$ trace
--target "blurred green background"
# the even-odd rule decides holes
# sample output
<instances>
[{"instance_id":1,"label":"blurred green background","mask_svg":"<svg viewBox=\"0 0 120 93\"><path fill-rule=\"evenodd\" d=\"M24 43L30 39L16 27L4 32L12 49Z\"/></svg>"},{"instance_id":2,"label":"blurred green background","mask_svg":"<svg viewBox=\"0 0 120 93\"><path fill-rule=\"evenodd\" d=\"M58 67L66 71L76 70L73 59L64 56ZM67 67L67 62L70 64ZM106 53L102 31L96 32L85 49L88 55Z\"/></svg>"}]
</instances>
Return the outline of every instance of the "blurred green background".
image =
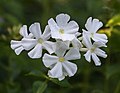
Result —
<instances>
[{"instance_id":1,"label":"blurred green background","mask_svg":"<svg viewBox=\"0 0 120 93\"><path fill-rule=\"evenodd\" d=\"M120 93L120 0L0 0L0 93L56 93L109 93ZM104 24L104 26L100 29L99 33L104 33L108 36L109 42L107 43L108 47L104 49L107 53L108 55L107 59L104 59L100 58L102 62L102 64L100 67L96 67L93 62L89 63L82 57L80 60L74 61L78 66L78 70L74 77L68 78L68 77L64 80L60 82L56 79L51 79L46 76L47 72L48 69L42 64L41 59L32 60L27 56L27 52L23 51L18 57L10 47L10 40L14 39L18 40L21 38L19 34L19 28L24 24L29 25L35 22L40 22L43 30L47 23L48 19L52 17L55 18L55 16L60 13L66 13L70 15L72 20L73 19L78 22L78 23L80 27L80 32L82 32L81 29L84 28L84 25L86 21L89 16L100 19Z\"/></svg>"}]
</instances>

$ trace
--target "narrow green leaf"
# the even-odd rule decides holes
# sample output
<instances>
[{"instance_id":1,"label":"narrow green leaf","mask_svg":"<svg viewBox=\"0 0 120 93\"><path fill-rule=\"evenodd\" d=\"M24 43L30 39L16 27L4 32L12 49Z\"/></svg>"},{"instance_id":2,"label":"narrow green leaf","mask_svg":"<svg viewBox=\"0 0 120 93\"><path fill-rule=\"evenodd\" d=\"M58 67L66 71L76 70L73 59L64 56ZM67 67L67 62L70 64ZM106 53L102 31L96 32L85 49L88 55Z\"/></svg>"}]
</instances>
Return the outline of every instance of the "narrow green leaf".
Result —
<instances>
[{"instance_id":1,"label":"narrow green leaf","mask_svg":"<svg viewBox=\"0 0 120 93\"><path fill-rule=\"evenodd\" d=\"M45 74L42 72L38 70L33 70L35 71L32 71L25 75L29 75L38 77L45 78Z\"/></svg>"},{"instance_id":2,"label":"narrow green leaf","mask_svg":"<svg viewBox=\"0 0 120 93\"><path fill-rule=\"evenodd\" d=\"M47 87L47 81L44 82L40 81L35 81L33 85L33 93L43 93Z\"/></svg>"},{"instance_id":3,"label":"narrow green leaf","mask_svg":"<svg viewBox=\"0 0 120 93\"><path fill-rule=\"evenodd\" d=\"M117 85L114 93L120 93L120 80Z\"/></svg>"}]
</instances>

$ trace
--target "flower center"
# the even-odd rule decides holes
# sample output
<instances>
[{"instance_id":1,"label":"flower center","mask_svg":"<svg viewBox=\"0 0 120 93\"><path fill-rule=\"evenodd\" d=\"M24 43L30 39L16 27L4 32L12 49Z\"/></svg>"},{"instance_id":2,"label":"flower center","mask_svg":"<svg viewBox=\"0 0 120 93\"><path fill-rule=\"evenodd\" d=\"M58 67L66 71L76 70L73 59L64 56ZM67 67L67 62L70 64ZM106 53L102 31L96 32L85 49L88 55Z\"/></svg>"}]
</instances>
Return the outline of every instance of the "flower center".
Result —
<instances>
[{"instance_id":1,"label":"flower center","mask_svg":"<svg viewBox=\"0 0 120 93\"><path fill-rule=\"evenodd\" d=\"M60 29L59 32L60 34L64 34L64 29Z\"/></svg>"},{"instance_id":2,"label":"flower center","mask_svg":"<svg viewBox=\"0 0 120 93\"><path fill-rule=\"evenodd\" d=\"M38 43L42 44L44 42L42 38L39 38L38 41Z\"/></svg>"},{"instance_id":3,"label":"flower center","mask_svg":"<svg viewBox=\"0 0 120 93\"><path fill-rule=\"evenodd\" d=\"M89 50L92 52L94 52L96 48L94 47Z\"/></svg>"},{"instance_id":4,"label":"flower center","mask_svg":"<svg viewBox=\"0 0 120 93\"><path fill-rule=\"evenodd\" d=\"M59 62L64 62L65 60L65 58L64 57L60 57L59 60Z\"/></svg>"}]
</instances>

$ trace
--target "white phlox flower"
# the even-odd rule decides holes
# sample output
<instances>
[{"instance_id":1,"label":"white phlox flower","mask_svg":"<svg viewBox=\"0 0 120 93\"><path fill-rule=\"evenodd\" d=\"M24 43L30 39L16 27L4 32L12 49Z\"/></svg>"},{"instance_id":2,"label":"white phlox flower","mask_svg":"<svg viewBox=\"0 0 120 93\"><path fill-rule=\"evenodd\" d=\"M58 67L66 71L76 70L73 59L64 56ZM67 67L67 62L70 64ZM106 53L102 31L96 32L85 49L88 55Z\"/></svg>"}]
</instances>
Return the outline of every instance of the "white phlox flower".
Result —
<instances>
[{"instance_id":1,"label":"white phlox flower","mask_svg":"<svg viewBox=\"0 0 120 93\"><path fill-rule=\"evenodd\" d=\"M45 53L42 60L43 60L44 65L49 68L51 69L48 71L48 73L49 77L54 78L58 78L60 81L64 79L66 75L67 77L67 74L70 78L72 76L76 73L77 69L77 65L76 64L69 61L70 60L80 59L80 54L76 49L72 48L66 53L66 51L65 47L62 47L62 46L55 51L56 56L54 55L50 55Z\"/></svg>"},{"instance_id":2,"label":"white phlox flower","mask_svg":"<svg viewBox=\"0 0 120 93\"><path fill-rule=\"evenodd\" d=\"M78 24L74 21L68 21L70 20L70 16L66 14L60 14L56 16L56 23L53 18L52 18L48 20L48 24L51 30L51 34L52 38L59 39L63 40L64 41L68 40L69 41L73 40L75 37L75 33L78 32L79 28Z\"/></svg>"},{"instance_id":3,"label":"white phlox flower","mask_svg":"<svg viewBox=\"0 0 120 93\"><path fill-rule=\"evenodd\" d=\"M46 49L50 54L54 52L54 45L56 45L52 42L51 41L47 41L50 37L50 30L48 25L46 26L44 31L42 35L41 29L40 26L40 24L39 23L35 23L33 24L29 27L29 31L33 34L34 38L25 38L22 40L22 44L25 49L27 50L31 50L28 54L29 57L32 58L40 58L42 55L42 49Z\"/></svg>"},{"instance_id":4,"label":"white phlox flower","mask_svg":"<svg viewBox=\"0 0 120 93\"><path fill-rule=\"evenodd\" d=\"M88 38L84 39L83 44L84 42L84 44L87 48L88 49L86 53L85 55L84 53L85 59L89 62L91 62L91 56L93 60L96 66L102 65L101 64L100 59L96 56L99 56L105 58L107 57L107 55L104 51L99 48L102 47L107 47L103 42L97 41L99 42L95 42L92 44L90 40L91 39L86 39Z\"/></svg>"},{"instance_id":5,"label":"white phlox flower","mask_svg":"<svg viewBox=\"0 0 120 93\"><path fill-rule=\"evenodd\" d=\"M103 26L103 23L101 22L97 19L92 19L92 17L89 17L85 25L86 30L82 29L82 35L79 31L78 32L79 28L78 24L74 21L70 21L70 16L67 14L62 13L58 15L57 15L55 21L52 17L48 20L48 24L45 28L42 34L40 23L38 23L36 22L29 27L29 33L26 25L23 25L20 30L20 35L22 35L22 39L20 41L12 40L11 41L11 47L15 52L18 56L23 50L29 51L28 54L29 57L33 59L40 58L42 57L42 61L45 66L45 67L49 68L48 72L48 76L51 78L55 78L59 80L59 81L63 80L66 76L71 77L75 75L77 71L77 65L74 63L70 61L74 60L82 58L81 57L81 52L82 52L86 53L84 55L85 59L89 62L93 61L96 66L100 66L101 64L99 57L106 58L107 56L107 54L101 49L99 48L103 47L107 47L106 44L108 42L107 37L105 34L100 34L96 32ZM43 52L43 49L48 51ZM52 40L56 41L54 42L50 41ZM42 56L43 54L43 58Z\"/></svg>"},{"instance_id":6,"label":"white phlox flower","mask_svg":"<svg viewBox=\"0 0 120 93\"><path fill-rule=\"evenodd\" d=\"M96 32L100 29L98 28L101 28L103 25L104 24L97 19L92 19L92 17L89 17L87 20L86 24L85 25L85 26L87 30L82 29L83 31L83 39L86 38L87 35L89 38L93 38L91 39L96 42L99 41L104 42L102 43L107 43L108 42L107 37L105 34L100 34Z\"/></svg>"},{"instance_id":7,"label":"white phlox flower","mask_svg":"<svg viewBox=\"0 0 120 93\"><path fill-rule=\"evenodd\" d=\"M19 55L24 49L25 48L21 45L23 44L21 43L24 38L32 38L33 35L31 34L32 33L28 34L27 27L28 26L24 25L20 28L20 32L19 32L21 36L22 34L23 39L22 37L21 41L11 40L10 44L12 49L14 50L17 55Z\"/></svg>"}]
</instances>

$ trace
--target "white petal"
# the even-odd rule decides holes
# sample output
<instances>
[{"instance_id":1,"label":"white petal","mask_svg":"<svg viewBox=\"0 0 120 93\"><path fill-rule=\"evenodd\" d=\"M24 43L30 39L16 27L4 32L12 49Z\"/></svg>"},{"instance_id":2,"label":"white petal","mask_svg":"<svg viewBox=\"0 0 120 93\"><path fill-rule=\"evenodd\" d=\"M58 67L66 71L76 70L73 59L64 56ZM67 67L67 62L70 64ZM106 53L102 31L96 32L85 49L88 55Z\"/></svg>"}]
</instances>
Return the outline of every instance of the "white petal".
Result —
<instances>
[{"instance_id":1,"label":"white petal","mask_svg":"<svg viewBox=\"0 0 120 93\"><path fill-rule=\"evenodd\" d=\"M64 69L68 75L70 77L74 75L76 73L77 69L77 65L68 61L66 61L62 63Z\"/></svg>"},{"instance_id":2,"label":"white petal","mask_svg":"<svg viewBox=\"0 0 120 93\"><path fill-rule=\"evenodd\" d=\"M33 48L37 43L37 40L35 39L23 38L21 42L22 42L22 44L25 49L25 50L29 50Z\"/></svg>"},{"instance_id":3,"label":"white petal","mask_svg":"<svg viewBox=\"0 0 120 93\"><path fill-rule=\"evenodd\" d=\"M83 33L82 34L84 35L89 34L91 33L87 31L83 29L82 28Z\"/></svg>"},{"instance_id":4,"label":"white petal","mask_svg":"<svg viewBox=\"0 0 120 93\"><path fill-rule=\"evenodd\" d=\"M11 43L11 47L13 50L17 48L22 46L21 43L21 41L11 40L10 45Z\"/></svg>"},{"instance_id":5,"label":"white petal","mask_svg":"<svg viewBox=\"0 0 120 93\"><path fill-rule=\"evenodd\" d=\"M42 45L41 44L37 44L28 54L29 57L34 59L35 58L40 58L42 55Z\"/></svg>"},{"instance_id":6,"label":"white petal","mask_svg":"<svg viewBox=\"0 0 120 93\"><path fill-rule=\"evenodd\" d=\"M67 14L60 14L56 16L56 21L59 27L62 28L67 25L68 21L70 20L70 16Z\"/></svg>"},{"instance_id":7,"label":"white petal","mask_svg":"<svg viewBox=\"0 0 120 93\"><path fill-rule=\"evenodd\" d=\"M102 22L101 22L97 19L93 19L92 21L92 17L89 17L85 25L86 28L89 32L96 33L99 28L103 26Z\"/></svg>"},{"instance_id":8,"label":"white petal","mask_svg":"<svg viewBox=\"0 0 120 93\"><path fill-rule=\"evenodd\" d=\"M49 67L54 64L57 63L58 59L58 57L57 56L53 56L45 53L42 60L43 60L43 64L47 67Z\"/></svg>"},{"instance_id":9,"label":"white petal","mask_svg":"<svg viewBox=\"0 0 120 93\"><path fill-rule=\"evenodd\" d=\"M72 43L73 47L78 49L78 51L81 47L82 49L82 45L80 41L76 38L75 37L72 41Z\"/></svg>"},{"instance_id":10,"label":"white petal","mask_svg":"<svg viewBox=\"0 0 120 93\"><path fill-rule=\"evenodd\" d=\"M24 37L28 37L27 27L28 26L24 25L20 28L20 33L19 31L20 35L22 35Z\"/></svg>"},{"instance_id":11,"label":"white petal","mask_svg":"<svg viewBox=\"0 0 120 93\"><path fill-rule=\"evenodd\" d=\"M34 35L34 37L38 38L36 39L40 38L41 34L41 30L40 25L39 23L35 23L33 24L29 27L29 31Z\"/></svg>"},{"instance_id":12,"label":"white petal","mask_svg":"<svg viewBox=\"0 0 120 93\"><path fill-rule=\"evenodd\" d=\"M98 48L96 48L95 53L99 56L105 58L107 57L107 53L106 55L105 52L102 50Z\"/></svg>"},{"instance_id":13,"label":"white petal","mask_svg":"<svg viewBox=\"0 0 120 93\"><path fill-rule=\"evenodd\" d=\"M62 34L61 37L63 38L60 38L64 41L68 41L66 40L71 41L75 38L75 35L73 34Z\"/></svg>"},{"instance_id":14,"label":"white petal","mask_svg":"<svg viewBox=\"0 0 120 93\"><path fill-rule=\"evenodd\" d=\"M100 66L101 64L101 63L99 59L96 54L92 53L92 58L96 66Z\"/></svg>"},{"instance_id":15,"label":"white petal","mask_svg":"<svg viewBox=\"0 0 120 93\"><path fill-rule=\"evenodd\" d=\"M92 17L89 17L87 20L86 24L85 25L86 29L89 30L91 29L92 21Z\"/></svg>"},{"instance_id":16,"label":"white petal","mask_svg":"<svg viewBox=\"0 0 120 93\"><path fill-rule=\"evenodd\" d=\"M93 47L107 47L105 44L105 43L98 41L99 42L94 42L93 45Z\"/></svg>"},{"instance_id":17,"label":"white petal","mask_svg":"<svg viewBox=\"0 0 120 93\"><path fill-rule=\"evenodd\" d=\"M21 46L22 47L19 47L15 49L15 53L18 55L25 49Z\"/></svg>"},{"instance_id":18,"label":"white petal","mask_svg":"<svg viewBox=\"0 0 120 93\"><path fill-rule=\"evenodd\" d=\"M91 53L89 49L85 55L84 53L85 59L89 62L91 62Z\"/></svg>"},{"instance_id":19,"label":"white petal","mask_svg":"<svg viewBox=\"0 0 120 93\"><path fill-rule=\"evenodd\" d=\"M53 38L60 39L61 37L59 31L60 28L59 28L53 18L52 18L48 20L48 24L50 28L51 32L52 39Z\"/></svg>"},{"instance_id":20,"label":"white petal","mask_svg":"<svg viewBox=\"0 0 120 93\"><path fill-rule=\"evenodd\" d=\"M78 32L79 28L78 24L74 21L71 21L67 24L68 25L64 27L65 33L70 34L74 34Z\"/></svg>"},{"instance_id":21,"label":"white petal","mask_svg":"<svg viewBox=\"0 0 120 93\"><path fill-rule=\"evenodd\" d=\"M61 41L57 41L56 44L55 54L59 57L63 57L65 53L68 48L68 47L65 42Z\"/></svg>"},{"instance_id":22,"label":"white petal","mask_svg":"<svg viewBox=\"0 0 120 93\"><path fill-rule=\"evenodd\" d=\"M76 32L75 35L77 37L81 35L81 33L80 32Z\"/></svg>"},{"instance_id":23,"label":"white petal","mask_svg":"<svg viewBox=\"0 0 120 93\"><path fill-rule=\"evenodd\" d=\"M54 43L50 41L44 41L43 46L47 51L51 54L55 52L55 43Z\"/></svg>"},{"instance_id":24,"label":"white petal","mask_svg":"<svg viewBox=\"0 0 120 93\"><path fill-rule=\"evenodd\" d=\"M47 40L50 38L50 34L51 35L49 26L47 25L45 28L45 29L42 35L41 36L42 39Z\"/></svg>"},{"instance_id":25,"label":"white petal","mask_svg":"<svg viewBox=\"0 0 120 93\"><path fill-rule=\"evenodd\" d=\"M29 33L29 34L27 38L32 38L33 40L34 37L32 33Z\"/></svg>"},{"instance_id":26,"label":"white petal","mask_svg":"<svg viewBox=\"0 0 120 93\"><path fill-rule=\"evenodd\" d=\"M92 25L92 29L91 30L93 31L90 31L96 33L98 29L102 27L103 25L104 24L97 19L93 19Z\"/></svg>"},{"instance_id":27,"label":"white petal","mask_svg":"<svg viewBox=\"0 0 120 93\"><path fill-rule=\"evenodd\" d=\"M107 43L108 42L107 37L105 34L100 34L96 33L96 35L95 33L92 39L97 42L100 41L104 43Z\"/></svg>"},{"instance_id":28,"label":"white petal","mask_svg":"<svg viewBox=\"0 0 120 93\"><path fill-rule=\"evenodd\" d=\"M66 53L65 58L65 59L70 60L80 59L80 54L78 50L74 48L72 48Z\"/></svg>"},{"instance_id":29,"label":"white petal","mask_svg":"<svg viewBox=\"0 0 120 93\"><path fill-rule=\"evenodd\" d=\"M60 77L59 76L58 80L61 81L66 77L64 75Z\"/></svg>"},{"instance_id":30,"label":"white petal","mask_svg":"<svg viewBox=\"0 0 120 93\"><path fill-rule=\"evenodd\" d=\"M83 41L82 42L86 47L90 49L92 46L91 40L90 39L88 35L86 34L84 34L83 37Z\"/></svg>"},{"instance_id":31,"label":"white petal","mask_svg":"<svg viewBox=\"0 0 120 93\"><path fill-rule=\"evenodd\" d=\"M60 62L56 62L58 63L50 70L49 69L49 73L48 71L49 75L55 78L58 78L62 76L63 74L62 68L62 64Z\"/></svg>"}]
</instances>

